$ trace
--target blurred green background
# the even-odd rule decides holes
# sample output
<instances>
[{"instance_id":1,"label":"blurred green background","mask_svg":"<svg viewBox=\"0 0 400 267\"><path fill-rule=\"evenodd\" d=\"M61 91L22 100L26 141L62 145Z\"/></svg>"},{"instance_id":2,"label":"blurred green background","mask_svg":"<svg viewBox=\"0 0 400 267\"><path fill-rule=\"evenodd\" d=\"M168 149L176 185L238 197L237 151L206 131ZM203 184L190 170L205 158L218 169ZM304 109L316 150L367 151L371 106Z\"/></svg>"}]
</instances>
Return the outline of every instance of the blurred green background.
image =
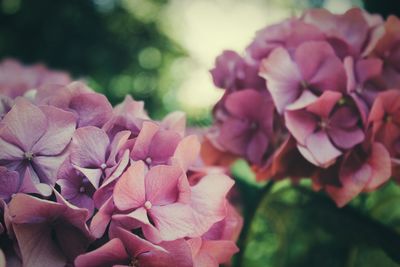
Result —
<instances>
[{"instance_id":1,"label":"blurred green background","mask_svg":"<svg viewBox=\"0 0 400 267\"><path fill-rule=\"evenodd\" d=\"M42 62L51 68L69 71L75 79L84 79L96 90L105 94L113 104L120 102L129 93L136 99L145 101L150 114L155 118L160 118L168 112L179 109L187 112L190 124L196 126L206 126L211 123L210 110L223 92L214 87L208 70L213 66L215 57L225 49L231 49L241 52L251 40L256 30L296 14L309 7L324 7L334 12L343 12L353 6L362 6L372 12L384 15L400 13L399 0L280 0L35 0L0 0L0 58L13 57L27 64ZM253 267L386 267L399 266L400 248L400 187L392 183L375 193L358 197L348 208L338 210L324 195L311 192L307 183L294 187L285 181L268 187L269 191L264 198L260 197L265 191L264 185L256 184L253 175L244 163L238 162L233 169L242 198L242 208L246 223L246 229L239 243L244 249L234 260L234 266ZM251 224L249 218L255 218Z\"/></svg>"},{"instance_id":2,"label":"blurred green background","mask_svg":"<svg viewBox=\"0 0 400 267\"><path fill-rule=\"evenodd\" d=\"M53 68L69 71L76 78L86 79L96 90L106 94L113 104L119 103L127 93L146 101L147 108L154 117L159 118L169 111L179 109L186 111L192 124L203 125L210 123L209 110L221 95L222 91L213 87L208 71L213 65L215 57L225 49L241 51L251 40L256 30L295 14L299 14L303 9L311 7L324 7L334 12L342 12L353 6L362 6L362 0L169 0L0 0L0 58L14 57L27 64L41 62ZM373 9L381 8L381 13L389 12L382 1L366 0ZM389 10L395 12L391 3ZM385 0L390 4L393 0Z\"/></svg>"}]
</instances>

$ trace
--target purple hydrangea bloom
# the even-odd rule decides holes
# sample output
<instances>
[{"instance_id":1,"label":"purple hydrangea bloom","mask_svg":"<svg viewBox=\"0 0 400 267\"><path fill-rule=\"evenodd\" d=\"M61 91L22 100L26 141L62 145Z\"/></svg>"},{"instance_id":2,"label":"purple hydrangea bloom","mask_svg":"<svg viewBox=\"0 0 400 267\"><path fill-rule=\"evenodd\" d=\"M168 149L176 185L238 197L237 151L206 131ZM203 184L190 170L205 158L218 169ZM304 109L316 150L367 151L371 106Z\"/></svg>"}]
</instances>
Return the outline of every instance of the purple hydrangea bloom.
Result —
<instances>
[{"instance_id":1,"label":"purple hydrangea bloom","mask_svg":"<svg viewBox=\"0 0 400 267\"><path fill-rule=\"evenodd\" d=\"M36 106L24 99L19 98L11 110L7 114L0 125L0 164L11 170L16 170L23 176L28 168L31 176L32 183L41 194L48 195L51 193L51 186L55 185L58 170L65 158L65 153L63 153L70 141L75 128L75 117L73 114L51 106Z\"/></svg>"}]
</instances>

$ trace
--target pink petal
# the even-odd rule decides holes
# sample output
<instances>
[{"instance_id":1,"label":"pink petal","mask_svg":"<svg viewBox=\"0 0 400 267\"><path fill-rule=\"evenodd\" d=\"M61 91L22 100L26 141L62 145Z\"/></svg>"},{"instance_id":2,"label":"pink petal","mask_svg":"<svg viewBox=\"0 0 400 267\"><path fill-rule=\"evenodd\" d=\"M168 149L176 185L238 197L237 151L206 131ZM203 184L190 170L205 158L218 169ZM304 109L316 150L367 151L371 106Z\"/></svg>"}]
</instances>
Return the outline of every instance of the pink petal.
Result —
<instances>
[{"instance_id":1,"label":"pink petal","mask_svg":"<svg viewBox=\"0 0 400 267\"><path fill-rule=\"evenodd\" d=\"M299 69L302 74L303 80L307 82L311 87L315 87L320 92L328 90L345 92L346 86L346 76L344 68L340 59L336 56L334 51L330 45L326 42L318 41L310 41L302 44L296 49L295 56L295 60L298 65Z\"/></svg>"},{"instance_id":2,"label":"pink petal","mask_svg":"<svg viewBox=\"0 0 400 267\"><path fill-rule=\"evenodd\" d=\"M234 181L227 176L216 174L211 174L202 178L196 185L192 187L192 192L191 197L192 201L191 206L193 210L193 220L194 232L191 233L191 236L200 236L210 229L211 226L215 223L222 220L226 215L226 195L234 184Z\"/></svg>"},{"instance_id":3,"label":"pink petal","mask_svg":"<svg viewBox=\"0 0 400 267\"><path fill-rule=\"evenodd\" d=\"M175 166L160 165L154 167L150 169L146 176L145 180L146 196L146 200L150 201L154 205L165 205L173 203L177 201L179 197L179 191L178 184L181 178L184 174L181 169Z\"/></svg>"},{"instance_id":4,"label":"pink petal","mask_svg":"<svg viewBox=\"0 0 400 267\"><path fill-rule=\"evenodd\" d=\"M171 113L170 113L165 117L164 118L161 123L163 129L167 130L171 130L178 133L181 137L185 137L186 123L186 115L184 112L176 111Z\"/></svg>"},{"instance_id":5,"label":"pink petal","mask_svg":"<svg viewBox=\"0 0 400 267\"><path fill-rule=\"evenodd\" d=\"M189 167L195 163L199 156L201 146L198 137L194 135L189 135L180 141L178 145L175 150L173 157L173 162L179 165L183 170L187 170Z\"/></svg>"},{"instance_id":6,"label":"pink petal","mask_svg":"<svg viewBox=\"0 0 400 267\"><path fill-rule=\"evenodd\" d=\"M371 153L368 159L368 164L371 166L372 172L370 179L364 188L364 191L371 191L376 189L390 179L391 175L391 165L390 156L386 148L381 144L376 142L372 144Z\"/></svg>"},{"instance_id":7,"label":"pink petal","mask_svg":"<svg viewBox=\"0 0 400 267\"><path fill-rule=\"evenodd\" d=\"M203 240L203 242L200 253L199 254L196 258L196 263L199 259L199 257L203 257L207 255L210 256L214 259L220 264L225 263L229 263L233 255L239 251L238 247L235 244L235 243L229 240Z\"/></svg>"},{"instance_id":8,"label":"pink petal","mask_svg":"<svg viewBox=\"0 0 400 267\"><path fill-rule=\"evenodd\" d=\"M172 157L178 144L181 139L180 135L176 132L163 130L160 130L156 133L155 133L149 145L149 150L148 155L154 163L159 164L165 163L171 157Z\"/></svg>"},{"instance_id":9,"label":"pink petal","mask_svg":"<svg viewBox=\"0 0 400 267\"><path fill-rule=\"evenodd\" d=\"M94 215L90 224L90 231L95 238L99 238L102 237L110 221L115 208L112 197L110 197L101 207L97 213Z\"/></svg>"},{"instance_id":10,"label":"pink petal","mask_svg":"<svg viewBox=\"0 0 400 267\"><path fill-rule=\"evenodd\" d=\"M342 207L361 192L370 179L372 172L372 167L365 163L356 165L354 161L348 160L342 163L339 175L341 187L337 187L331 186L326 188L327 193L330 195L339 207Z\"/></svg>"},{"instance_id":11,"label":"pink petal","mask_svg":"<svg viewBox=\"0 0 400 267\"><path fill-rule=\"evenodd\" d=\"M278 47L272 51L268 58L264 59L261 63L260 70L260 76L266 79L269 90L279 113L282 113L286 106L294 102L298 97L301 94L299 85L302 80L301 75L296 65L292 60L288 52L284 48Z\"/></svg>"},{"instance_id":12,"label":"pink petal","mask_svg":"<svg viewBox=\"0 0 400 267\"><path fill-rule=\"evenodd\" d=\"M82 255L78 256L74 262L76 267L97 267L114 266L117 264L128 264L130 256L127 254L124 246L120 239L114 238L99 248L95 250Z\"/></svg>"},{"instance_id":13,"label":"pink petal","mask_svg":"<svg viewBox=\"0 0 400 267\"><path fill-rule=\"evenodd\" d=\"M138 161L131 165L125 172L118 181L115 186L113 196L115 205L118 209L122 211L129 210L142 206L146 200L145 197L145 173L146 169L145 165L142 161Z\"/></svg>"},{"instance_id":14,"label":"pink petal","mask_svg":"<svg viewBox=\"0 0 400 267\"><path fill-rule=\"evenodd\" d=\"M163 206L154 206L149 210L149 214L159 232L160 240L166 241L170 241L178 239L187 236L194 231L193 217L190 206L185 204L177 203Z\"/></svg>"},{"instance_id":15,"label":"pink petal","mask_svg":"<svg viewBox=\"0 0 400 267\"><path fill-rule=\"evenodd\" d=\"M148 121L144 122L141 130L136 140L131 152L131 158L135 160L145 159L148 155L149 151L149 147L154 136L159 129L158 125L152 122Z\"/></svg>"},{"instance_id":16,"label":"pink petal","mask_svg":"<svg viewBox=\"0 0 400 267\"><path fill-rule=\"evenodd\" d=\"M330 91L325 91L315 102L309 105L306 109L306 110L315 114L323 118L328 118L337 102L342 98L342 94L338 92Z\"/></svg>"}]
</instances>

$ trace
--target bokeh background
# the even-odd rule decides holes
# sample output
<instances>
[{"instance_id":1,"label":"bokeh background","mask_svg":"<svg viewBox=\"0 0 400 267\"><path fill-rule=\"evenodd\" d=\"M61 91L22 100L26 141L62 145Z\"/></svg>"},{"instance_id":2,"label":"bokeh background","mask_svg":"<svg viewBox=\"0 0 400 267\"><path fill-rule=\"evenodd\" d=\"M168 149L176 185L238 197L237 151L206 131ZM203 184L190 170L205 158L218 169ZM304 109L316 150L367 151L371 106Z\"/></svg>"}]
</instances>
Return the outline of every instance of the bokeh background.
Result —
<instances>
[{"instance_id":1,"label":"bokeh background","mask_svg":"<svg viewBox=\"0 0 400 267\"><path fill-rule=\"evenodd\" d=\"M254 36L256 30L290 16L300 14L304 9L312 7L323 7L337 13L343 12L353 6L361 6L374 13L400 15L400 6L397 0L137 0L0 0L0 59L13 57L27 64L42 62L51 68L68 71L74 78L86 80L92 88L105 94L113 104L120 102L129 93L136 99L146 101L146 107L153 118L160 118L168 112L179 109L187 112L190 125L207 127L211 122L210 109L223 93L213 86L209 70L213 66L215 57L227 48L241 52ZM400 266L392 259L400 256L400 187L392 183L375 193L361 196L351 203L348 208L339 210L321 195L290 186L288 182L282 182L274 186L268 196L263 199L257 211L253 208L262 192L262 185L254 183L254 176L244 162L237 162L233 168L242 196L241 205L246 219L255 214L253 223L246 226L249 230L247 239L240 239L240 245L247 247L234 260L234 266L253 267L350 267L357 266L385 267Z\"/></svg>"},{"instance_id":2,"label":"bokeh background","mask_svg":"<svg viewBox=\"0 0 400 267\"><path fill-rule=\"evenodd\" d=\"M145 100L148 109L153 116L157 118L172 110L180 109L187 112L191 123L203 125L210 122L209 113L211 107L223 93L213 86L208 70L212 67L215 57L224 49L242 51L251 40L256 30L290 16L298 14L305 8L314 7L324 7L334 12L342 12L353 6L363 6L363 0L158 0L0 0L0 58L14 57L27 64L42 62L52 68L66 70L75 77L87 80L93 88L107 95L113 104L118 103L127 94L133 95L135 99ZM394 10L394 3L398 0L366 0L366 7L373 12L388 13L400 13L398 9Z\"/></svg>"}]
</instances>

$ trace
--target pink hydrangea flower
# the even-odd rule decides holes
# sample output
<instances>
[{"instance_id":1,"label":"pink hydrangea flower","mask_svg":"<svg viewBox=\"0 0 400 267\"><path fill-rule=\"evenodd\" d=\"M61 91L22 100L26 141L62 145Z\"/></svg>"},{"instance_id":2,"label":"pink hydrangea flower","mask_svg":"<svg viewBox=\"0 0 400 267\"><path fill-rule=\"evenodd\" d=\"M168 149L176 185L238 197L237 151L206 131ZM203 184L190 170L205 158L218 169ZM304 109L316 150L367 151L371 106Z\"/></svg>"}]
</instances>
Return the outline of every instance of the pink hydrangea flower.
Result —
<instances>
[{"instance_id":1,"label":"pink hydrangea flower","mask_svg":"<svg viewBox=\"0 0 400 267\"><path fill-rule=\"evenodd\" d=\"M286 126L295 139L297 140L300 153L308 160L314 164L321 167L326 167L334 163L337 157L341 156L343 150L350 149L364 140L365 135L360 123L358 111L350 106L345 104L345 100L340 92L326 91L314 102L299 110L292 110L288 109L285 113Z\"/></svg>"},{"instance_id":2,"label":"pink hydrangea flower","mask_svg":"<svg viewBox=\"0 0 400 267\"><path fill-rule=\"evenodd\" d=\"M341 60L336 56L334 51L330 45L326 42L309 41L299 45L293 55L283 48L276 48L262 63L260 70L260 75L265 78L268 85L268 89L273 99L278 112L282 113L287 106L299 104L302 105L314 100L314 96L319 96L325 91L330 90L345 93L346 89L346 74Z\"/></svg>"}]
</instances>

